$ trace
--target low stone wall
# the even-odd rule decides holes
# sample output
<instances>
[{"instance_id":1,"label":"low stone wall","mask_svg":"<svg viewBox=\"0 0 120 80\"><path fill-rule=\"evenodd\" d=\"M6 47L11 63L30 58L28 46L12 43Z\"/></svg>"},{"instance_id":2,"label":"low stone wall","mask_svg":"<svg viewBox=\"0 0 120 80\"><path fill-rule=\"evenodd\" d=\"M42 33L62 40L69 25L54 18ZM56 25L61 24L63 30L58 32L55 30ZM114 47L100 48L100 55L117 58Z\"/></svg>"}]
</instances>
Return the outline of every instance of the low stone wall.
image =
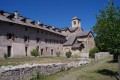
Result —
<instances>
[{"instance_id":1,"label":"low stone wall","mask_svg":"<svg viewBox=\"0 0 120 80\"><path fill-rule=\"evenodd\" d=\"M100 53L96 53L95 56L95 60L103 59L111 55L110 54L109 52L98 52Z\"/></svg>"},{"instance_id":2,"label":"low stone wall","mask_svg":"<svg viewBox=\"0 0 120 80\"><path fill-rule=\"evenodd\" d=\"M118 68L119 80L120 80L120 54L118 57Z\"/></svg>"},{"instance_id":3,"label":"low stone wall","mask_svg":"<svg viewBox=\"0 0 120 80\"><path fill-rule=\"evenodd\" d=\"M44 75L49 75L54 74L61 71L67 70L73 68L80 67L82 65L90 63L92 61L81 61L77 62L65 63L57 63L43 64L27 64L16 66L2 66L0 69L0 80L25 80L31 77L32 77L38 73L38 72Z\"/></svg>"}]
</instances>

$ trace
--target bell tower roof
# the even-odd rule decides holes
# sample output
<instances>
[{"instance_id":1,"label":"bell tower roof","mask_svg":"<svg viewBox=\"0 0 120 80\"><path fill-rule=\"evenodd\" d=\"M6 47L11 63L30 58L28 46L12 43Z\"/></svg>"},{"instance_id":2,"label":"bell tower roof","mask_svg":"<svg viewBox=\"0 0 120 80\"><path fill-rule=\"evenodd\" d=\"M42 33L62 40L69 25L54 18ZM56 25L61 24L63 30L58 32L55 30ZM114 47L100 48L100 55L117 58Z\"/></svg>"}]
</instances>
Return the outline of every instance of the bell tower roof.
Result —
<instances>
[{"instance_id":1,"label":"bell tower roof","mask_svg":"<svg viewBox=\"0 0 120 80\"><path fill-rule=\"evenodd\" d=\"M72 18L72 20L76 20L74 19L80 20L77 16L76 16Z\"/></svg>"}]
</instances>

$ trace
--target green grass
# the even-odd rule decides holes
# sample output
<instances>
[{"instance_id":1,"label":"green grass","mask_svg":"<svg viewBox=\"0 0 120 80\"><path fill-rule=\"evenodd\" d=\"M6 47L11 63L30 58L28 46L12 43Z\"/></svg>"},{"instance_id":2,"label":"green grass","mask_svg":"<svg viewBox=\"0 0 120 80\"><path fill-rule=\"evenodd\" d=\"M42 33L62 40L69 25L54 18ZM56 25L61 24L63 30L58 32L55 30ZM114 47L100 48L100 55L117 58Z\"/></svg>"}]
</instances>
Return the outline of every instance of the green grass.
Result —
<instances>
[{"instance_id":1,"label":"green grass","mask_svg":"<svg viewBox=\"0 0 120 80\"><path fill-rule=\"evenodd\" d=\"M45 80L118 80L115 78L118 68L117 70L118 63L110 63L109 61L113 60L112 59L112 57L108 58L95 62L92 63L78 68L66 71L61 72L53 75L47 76Z\"/></svg>"},{"instance_id":2,"label":"green grass","mask_svg":"<svg viewBox=\"0 0 120 80\"><path fill-rule=\"evenodd\" d=\"M61 62L65 62L65 59L67 58L61 57L27 57L23 58L12 58L4 59L0 59L0 66L6 65L4 66L9 65L18 65L28 63L52 63Z\"/></svg>"}]
</instances>

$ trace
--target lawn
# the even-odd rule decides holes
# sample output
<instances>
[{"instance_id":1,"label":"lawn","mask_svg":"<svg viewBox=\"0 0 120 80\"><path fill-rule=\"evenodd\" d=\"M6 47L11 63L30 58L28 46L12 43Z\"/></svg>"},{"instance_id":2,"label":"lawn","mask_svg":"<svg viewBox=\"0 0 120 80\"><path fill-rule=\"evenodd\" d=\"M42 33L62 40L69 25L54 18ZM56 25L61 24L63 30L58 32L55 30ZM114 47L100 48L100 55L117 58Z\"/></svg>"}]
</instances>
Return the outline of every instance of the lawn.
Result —
<instances>
[{"instance_id":1,"label":"lawn","mask_svg":"<svg viewBox=\"0 0 120 80\"><path fill-rule=\"evenodd\" d=\"M12 58L4 59L0 59L0 66L6 65L4 66L11 65L18 65L28 63L51 63L62 62L66 62L66 58L64 57L27 57L23 58Z\"/></svg>"},{"instance_id":2,"label":"lawn","mask_svg":"<svg viewBox=\"0 0 120 80\"><path fill-rule=\"evenodd\" d=\"M86 65L83 66L78 68L66 71L61 72L53 75L48 76L43 80L117 80L117 76L118 78L117 73L118 75L117 71L118 63L116 63L112 62L112 57L111 57L98 61L94 62L90 64Z\"/></svg>"}]
</instances>

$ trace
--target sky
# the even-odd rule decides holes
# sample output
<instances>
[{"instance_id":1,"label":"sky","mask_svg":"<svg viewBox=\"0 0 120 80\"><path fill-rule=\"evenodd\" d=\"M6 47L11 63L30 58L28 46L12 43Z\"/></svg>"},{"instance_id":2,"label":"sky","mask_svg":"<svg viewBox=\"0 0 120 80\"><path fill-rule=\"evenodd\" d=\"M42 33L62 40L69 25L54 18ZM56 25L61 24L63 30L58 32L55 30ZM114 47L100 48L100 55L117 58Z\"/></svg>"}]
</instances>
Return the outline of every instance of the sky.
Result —
<instances>
[{"instance_id":1,"label":"sky","mask_svg":"<svg viewBox=\"0 0 120 80\"><path fill-rule=\"evenodd\" d=\"M0 10L3 10L7 12L13 13L14 11L18 11L20 15L24 16L25 17L29 18L36 21L36 23L39 19L43 24L54 26L59 28L70 27L71 25L71 19L76 16L81 19L81 21L82 27L84 31L87 30L91 30L94 25L95 25L96 21L96 14L99 14L99 10L101 9L105 9L105 4L107 4L109 0L0 0ZM120 0L114 0L115 7L116 6L120 6Z\"/></svg>"}]
</instances>

